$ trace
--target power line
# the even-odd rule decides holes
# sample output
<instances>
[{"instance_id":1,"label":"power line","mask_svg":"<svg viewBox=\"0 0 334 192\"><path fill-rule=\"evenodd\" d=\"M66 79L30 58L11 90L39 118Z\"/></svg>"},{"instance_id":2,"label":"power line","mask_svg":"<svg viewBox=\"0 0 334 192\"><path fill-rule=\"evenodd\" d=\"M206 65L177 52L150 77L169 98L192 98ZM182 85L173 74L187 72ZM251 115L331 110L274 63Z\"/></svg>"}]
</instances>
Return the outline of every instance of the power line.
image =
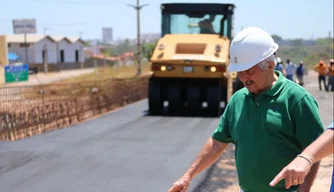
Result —
<instances>
[{"instance_id":1,"label":"power line","mask_svg":"<svg viewBox=\"0 0 334 192\"><path fill-rule=\"evenodd\" d=\"M58 24L50 23L38 22L38 24L46 25L59 26L77 26L90 25L87 23L68 23Z\"/></svg>"}]
</instances>

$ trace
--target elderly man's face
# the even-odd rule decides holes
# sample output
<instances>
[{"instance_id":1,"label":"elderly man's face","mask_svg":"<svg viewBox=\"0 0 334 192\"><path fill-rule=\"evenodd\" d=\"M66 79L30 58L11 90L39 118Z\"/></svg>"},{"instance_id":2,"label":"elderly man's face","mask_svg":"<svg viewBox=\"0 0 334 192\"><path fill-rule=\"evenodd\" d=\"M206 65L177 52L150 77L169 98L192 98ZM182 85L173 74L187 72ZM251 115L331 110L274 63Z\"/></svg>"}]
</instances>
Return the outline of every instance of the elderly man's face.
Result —
<instances>
[{"instance_id":1,"label":"elderly man's face","mask_svg":"<svg viewBox=\"0 0 334 192\"><path fill-rule=\"evenodd\" d=\"M238 72L238 75L240 79L249 92L256 94L260 93L262 91L266 88L267 84L268 77L270 73L268 72L270 72L269 68L265 69L260 69L262 68L258 65L256 65L251 68L245 71Z\"/></svg>"}]
</instances>

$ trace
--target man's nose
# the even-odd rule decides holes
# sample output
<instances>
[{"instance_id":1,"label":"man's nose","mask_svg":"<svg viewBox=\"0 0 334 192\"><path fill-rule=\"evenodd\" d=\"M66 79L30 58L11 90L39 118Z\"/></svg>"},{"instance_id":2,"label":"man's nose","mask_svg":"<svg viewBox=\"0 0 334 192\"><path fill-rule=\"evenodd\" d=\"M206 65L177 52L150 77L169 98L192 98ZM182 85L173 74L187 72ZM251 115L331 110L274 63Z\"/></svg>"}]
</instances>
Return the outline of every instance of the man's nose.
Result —
<instances>
[{"instance_id":1,"label":"man's nose","mask_svg":"<svg viewBox=\"0 0 334 192\"><path fill-rule=\"evenodd\" d=\"M250 75L246 73L238 73L239 78L241 82L245 84L247 81L251 80L251 75Z\"/></svg>"}]
</instances>

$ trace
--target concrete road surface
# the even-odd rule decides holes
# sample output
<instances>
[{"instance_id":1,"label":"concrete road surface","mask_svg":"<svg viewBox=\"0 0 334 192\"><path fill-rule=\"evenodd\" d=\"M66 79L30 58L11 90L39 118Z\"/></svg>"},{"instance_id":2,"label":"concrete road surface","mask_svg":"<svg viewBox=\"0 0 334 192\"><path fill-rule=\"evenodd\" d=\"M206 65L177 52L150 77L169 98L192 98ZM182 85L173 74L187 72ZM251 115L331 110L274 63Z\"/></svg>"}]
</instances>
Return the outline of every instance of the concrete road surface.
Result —
<instances>
[{"instance_id":1,"label":"concrete road surface","mask_svg":"<svg viewBox=\"0 0 334 192\"><path fill-rule=\"evenodd\" d=\"M219 118L148 117L143 110L147 109L147 100L136 103L97 119L65 129L56 131L14 142L0 142L0 192L46 192L53 191L72 192L76 191L83 192L101 191L120 192L166 192L174 181L179 178L188 167L218 124ZM193 181L189 191L193 190L204 177L206 172L203 173Z\"/></svg>"}]
</instances>

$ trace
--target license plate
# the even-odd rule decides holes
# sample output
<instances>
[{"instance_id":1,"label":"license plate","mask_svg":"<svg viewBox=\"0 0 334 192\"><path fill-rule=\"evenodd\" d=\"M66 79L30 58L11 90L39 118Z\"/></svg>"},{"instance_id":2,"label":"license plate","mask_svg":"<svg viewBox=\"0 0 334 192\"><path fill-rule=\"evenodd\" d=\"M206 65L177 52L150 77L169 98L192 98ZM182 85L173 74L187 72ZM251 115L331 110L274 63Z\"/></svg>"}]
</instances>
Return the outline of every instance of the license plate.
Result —
<instances>
[{"instance_id":1,"label":"license plate","mask_svg":"<svg viewBox=\"0 0 334 192\"><path fill-rule=\"evenodd\" d=\"M186 66L183 68L183 72L186 73L192 73L193 71L193 67L191 66Z\"/></svg>"}]
</instances>

